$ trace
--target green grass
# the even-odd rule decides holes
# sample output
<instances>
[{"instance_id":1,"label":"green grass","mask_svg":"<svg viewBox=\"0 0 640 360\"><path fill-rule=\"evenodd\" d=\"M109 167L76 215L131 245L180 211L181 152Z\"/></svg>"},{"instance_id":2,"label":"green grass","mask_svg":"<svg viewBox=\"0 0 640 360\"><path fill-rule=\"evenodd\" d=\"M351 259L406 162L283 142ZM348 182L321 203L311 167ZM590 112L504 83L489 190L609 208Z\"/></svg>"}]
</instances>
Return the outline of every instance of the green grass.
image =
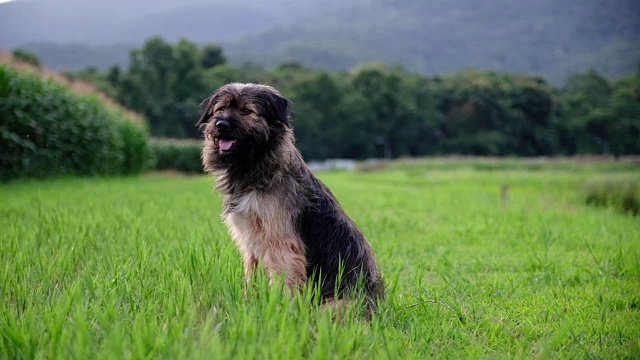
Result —
<instances>
[{"instance_id":1,"label":"green grass","mask_svg":"<svg viewBox=\"0 0 640 360\"><path fill-rule=\"evenodd\" d=\"M372 243L388 285L388 297L371 322L351 317L332 322L330 313L308 306L307 292L292 299L277 288L269 290L263 273L258 279L257 289L244 300L241 258L219 217L221 206L208 178L155 176L101 179L67 179L11 183L0 186L0 358L99 358L150 358L185 359L238 358L317 359L336 358L640 358L640 221L607 208L586 207L579 191L586 180L600 177L627 178L639 176L638 171L622 170L614 174L555 170L490 172L470 169L421 169L415 166L368 173L326 173L321 175ZM506 202L500 195L502 184L510 185Z\"/></svg>"}]
</instances>

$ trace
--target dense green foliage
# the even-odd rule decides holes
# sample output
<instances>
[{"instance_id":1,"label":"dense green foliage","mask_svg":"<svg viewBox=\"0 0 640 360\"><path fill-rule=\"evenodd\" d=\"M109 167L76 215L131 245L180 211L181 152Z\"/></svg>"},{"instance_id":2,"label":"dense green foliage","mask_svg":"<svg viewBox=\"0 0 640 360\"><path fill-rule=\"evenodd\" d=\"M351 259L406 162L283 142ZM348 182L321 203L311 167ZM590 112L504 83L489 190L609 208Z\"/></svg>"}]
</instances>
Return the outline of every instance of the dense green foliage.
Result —
<instances>
[{"instance_id":1,"label":"dense green foliage","mask_svg":"<svg viewBox=\"0 0 640 360\"><path fill-rule=\"evenodd\" d=\"M175 170L190 173L201 173L203 170L201 158L202 150L202 141L197 140L160 139L156 138L151 140L151 147L155 161L153 166L154 170Z\"/></svg>"},{"instance_id":2,"label":"dense green foliage","mask_svg":"<svg viewBox=\"0 0 640 360\"><path fill-rule=\"evenodd\" d=\"M34 75L19 72L9 66L1 65L0 73L0 181L21 177L42 177L68 175L138 174L149 165L150 154L145 126L123 118L120 114L108 109L95 97L77 97L66 88L50 80L46 81Z\"/></svg>"},{"instance_id":3,"label":"dense green foliage","mask_svg":"<svg viewBox=\"0 0 640 360\"><path fill-rule=\"evenodd\" d=\"M634 215L640 214L640 183L639 179L616 181L609 179L594 181L587 182L583 189L585 201L587 204L595 206L610 207L622 212Z\"/></svg>"},{"instance_id":4,"label":"dense green foliage","mask_svg":"<svg viewBox=\"0 0 640 360\"><path fill-rule=\"evenodd\" d=\"M640 62L636 74L620 78L613 82L609 82L593 70L573 75L569 80L563 90L563 99L564 109L563 124L560 124L563 144L572 153L595 153L599 152L617 154L640 153Z\"/></svg>"},{"instance_id":5,"label":"dense green foliage","mask_svg":"<svg viewBox=\"0 0 640 360\"><path fill-rule=\"evenodd\" d=\"M106 73L95 71L76 74L101 86L127 106L148 116L153 136L178 137L196 137L197 104L215 89L229 82L255 82L272 84L296 103L293 116L298 145L307 159L392 157L452 154L536 156L586 154L640 154L640 72L610 82L593 70L573 75L562 89L555 89L541 78L503 73L469 70L442 76L429 77L380 64L364 64L348 72L332 73L308 69L295 62L286 63L270 71L253 65L236 66L223 63L224 55L213 45L202 48L187 40L172 44L154 37L131 53L131 67L125 71L115 66Z\"/></svg>"},{"instance_id":6,"label":"dense green foliage","mask_svg":"<svg viewBox=\"0 0 640 360\"><path fill-rule=\"evenodd\" d=\"M146 177L15 182L1 187L2 213L0 220L0 358L61 358L272 359L425 359L534 358L538 359L635 358L640 352L640 296L637 291L640 278L640 224L637 218L584 205L580 190L584 180L606 176L613 179L638 178L638 171L594 172L593 168L551 171L474 171L457 168L429 170L416 163L411 169L392 168L383 172L355 173L323 173L322 177L371 242L388 285L387 299L370 323L349 317L333 323L329 315L311 307L304 295L295 298L267 288L268 280L260 274L255 288L245 300L241 257L220 218L221 205L208 177ZM507 201L500 200L500 187L510 184Z\"/></svg>"}]
</instances>

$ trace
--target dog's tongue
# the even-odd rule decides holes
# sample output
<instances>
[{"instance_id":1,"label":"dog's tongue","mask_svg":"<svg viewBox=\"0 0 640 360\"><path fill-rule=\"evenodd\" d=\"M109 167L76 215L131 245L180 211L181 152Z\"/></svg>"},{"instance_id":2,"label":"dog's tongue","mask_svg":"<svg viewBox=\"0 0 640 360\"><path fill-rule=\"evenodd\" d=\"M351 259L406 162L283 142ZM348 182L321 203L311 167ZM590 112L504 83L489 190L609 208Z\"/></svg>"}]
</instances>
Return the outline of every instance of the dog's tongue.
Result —
<instances>
[{"instance_id":1,"label":"dog's tongue","mask_svg":"<svg viewBox=\"0 0 640 360\"><path fill-rule=\"evenodd\" d=\"M231 147L235 142L235 140L225 140L221 139L220 138L219 143L220 150L225 151L229 150Z\"/></svg>"}]
</instances>

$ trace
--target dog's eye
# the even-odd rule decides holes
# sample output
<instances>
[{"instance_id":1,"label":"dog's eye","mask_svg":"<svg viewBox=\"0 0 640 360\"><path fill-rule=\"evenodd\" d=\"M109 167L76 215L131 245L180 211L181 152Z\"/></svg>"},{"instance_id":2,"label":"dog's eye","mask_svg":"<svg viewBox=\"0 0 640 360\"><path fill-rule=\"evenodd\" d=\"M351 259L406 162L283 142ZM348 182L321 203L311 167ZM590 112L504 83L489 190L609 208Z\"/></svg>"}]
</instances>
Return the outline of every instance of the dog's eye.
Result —
<instances>
[{"instance_id":1,"label":"dog's eye","mask_svg":"<svg viewBox=\"0 0 640 360\"><path fill-rule=\"evenodd\" d=\"M220 112L226 110L226 107L224 106L222 106L218 108L214 111L216 112Z\"/></svg>"},{"instance_id":2,"label":"dog's eye","mask_svg":"<svg viewBox=\"0 0 640 360\"><path fill-rule=\"evenodd\" d=\"M247 115L253 112L253 111L247 108L243 108L239 110L242 115Z\"/></svg>"}]
</instances>

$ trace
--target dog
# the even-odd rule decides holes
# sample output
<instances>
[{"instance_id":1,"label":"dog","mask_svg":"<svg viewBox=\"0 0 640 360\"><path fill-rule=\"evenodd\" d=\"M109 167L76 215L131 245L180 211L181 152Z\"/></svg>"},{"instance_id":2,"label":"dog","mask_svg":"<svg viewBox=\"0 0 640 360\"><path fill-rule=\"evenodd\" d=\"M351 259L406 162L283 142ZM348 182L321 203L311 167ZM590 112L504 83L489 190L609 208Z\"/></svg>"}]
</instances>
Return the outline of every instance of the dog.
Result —
<instances>
[{"instance_id":1,"label":"dog","mask_svg":"<svg viewBox=\"0 0 640 360\"><path fill-rule=\"evenodd\" d=\"M295 144L291 120L292 102L283 96L274 88L266 85L233 83L221 87L200 104L200 120L196 124L204 133L202 160L205 171L217 177L216 188L223 200L223 219L242 254L246 281L249 285L259 262L265 267L271 281L280 275L289 289L294 290L311 281L323 303L340 303L345 298L356 294L363 295L368 313L376 309L377 302L384 295L384 285L371 246L353 221L349 218L332 193L309 169Z\"/></svg>"}]
</instances>

